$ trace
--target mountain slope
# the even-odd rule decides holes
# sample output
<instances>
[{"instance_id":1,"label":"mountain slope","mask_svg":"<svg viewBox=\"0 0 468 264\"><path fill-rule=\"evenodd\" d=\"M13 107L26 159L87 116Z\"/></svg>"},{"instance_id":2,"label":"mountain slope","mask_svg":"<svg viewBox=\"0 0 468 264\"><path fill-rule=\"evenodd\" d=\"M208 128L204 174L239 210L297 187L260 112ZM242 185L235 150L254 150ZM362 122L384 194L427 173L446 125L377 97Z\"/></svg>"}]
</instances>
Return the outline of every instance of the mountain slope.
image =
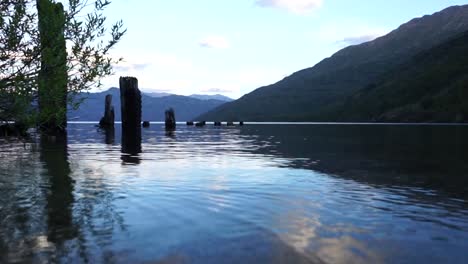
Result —
<instances>
[{"instance_id":1,"label":"mountain slope","mask_svg":"<svg viewBox=\"0 0 468 264\"><path fill-rule=\"evenodd\" d=\"M468 5L451 7L430 16L414 19L383 37L360 45L347 47L319 63L313 67L299 71L274 84L260 88L235 101L221 106L197 118L201 120L233 120L256 121L329 121L322 115L328 106L354 93L358 90L369 85L376 79L383 74L406 62L412 57L419 53L442 43L468 29Z\"/></svg>"},{"instance_id":2,"label":"mountain slope","mask_svg":"<svg viewBox=\"0 0 468 264\"><path fill-rule=\"evenodd\" d=\"M459 36L416 56L407 63L383 76L380 80L359 91L330 113L332 119L346 121L427 122L459 122L468 121L468 31Z\"/></svg>"},{"instance_id":3,"label":"mountain slope","mask_svg":"<svg viewBox=\"0 0 468 264\"><path fill-rule=\"evenodd\" d=\"M164 114L165 110L171 107L175 110L176 120L181 121L193 120L197 116L205 112L215 108L225 103L224 101L214 100L202 100L184 96L172 95L156 98L143 94L142 95L142 120L159 121L164 121ZM86 99L82 104L78 110L70 110L68 114L69 120L78 121L99 121L103 114L104 110L104 101L107 94L113 95L113 103L115 111L115 115L116 121L120 121L121 116L120 111L120 92L118 88L112 88L107 91L98 93L91 93L87 95L83 95Z\"/></svg>"}]
</instances>

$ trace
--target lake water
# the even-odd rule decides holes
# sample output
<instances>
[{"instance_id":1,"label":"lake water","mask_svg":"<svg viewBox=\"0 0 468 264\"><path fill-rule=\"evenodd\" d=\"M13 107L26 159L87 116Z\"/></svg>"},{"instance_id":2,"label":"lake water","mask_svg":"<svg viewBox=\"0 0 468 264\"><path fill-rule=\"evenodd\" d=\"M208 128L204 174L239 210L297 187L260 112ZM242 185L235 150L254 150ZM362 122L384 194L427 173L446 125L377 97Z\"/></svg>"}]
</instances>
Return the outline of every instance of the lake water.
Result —
<instances>
[{"instance_id":1,"label":"lake water","mask_svg":"<svg viewBox=\"0 0 468 264\"><path fill-rule=\"evenodd\" d=\"M249 124L242 127L202 128L179 126L174 133L166 133L161 124L153 124L150 129L143 129L142 153L134 155L122 153L120 125L111 133L103 133L90 124L69 124L68 139L36 137L24 143L13 139L0 139L0 263L18 262L111 263L468 263L468 126L328 125Z\"/></svg>"}]
</instances>

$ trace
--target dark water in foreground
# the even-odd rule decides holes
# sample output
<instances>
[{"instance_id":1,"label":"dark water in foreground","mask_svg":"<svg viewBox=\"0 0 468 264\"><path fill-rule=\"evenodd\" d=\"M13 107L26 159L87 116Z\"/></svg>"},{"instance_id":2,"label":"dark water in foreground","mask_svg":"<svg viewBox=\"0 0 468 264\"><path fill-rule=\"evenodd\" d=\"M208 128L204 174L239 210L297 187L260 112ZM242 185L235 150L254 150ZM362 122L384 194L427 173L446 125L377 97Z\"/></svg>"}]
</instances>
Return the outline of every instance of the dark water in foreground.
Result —
<instances>
[{"instance_id":1,"label":"dark water in foreground","mask_svg":"<svg viewBox=\"0 0 468 264\"><path fill-rule=\"evenodd\" d=\"M468 126L383 126L361 125L251 125L229 128L200 128L180 126L174 134L166 134L160 124L143 131L142 153L133 157L121 153L119 125L113 135L100 132L90 124L70 124L67 141L39 138L27 143L0 139L0 263L16 262L113 263L328 263L468 263Z\"/></svg>"}]
</instances>

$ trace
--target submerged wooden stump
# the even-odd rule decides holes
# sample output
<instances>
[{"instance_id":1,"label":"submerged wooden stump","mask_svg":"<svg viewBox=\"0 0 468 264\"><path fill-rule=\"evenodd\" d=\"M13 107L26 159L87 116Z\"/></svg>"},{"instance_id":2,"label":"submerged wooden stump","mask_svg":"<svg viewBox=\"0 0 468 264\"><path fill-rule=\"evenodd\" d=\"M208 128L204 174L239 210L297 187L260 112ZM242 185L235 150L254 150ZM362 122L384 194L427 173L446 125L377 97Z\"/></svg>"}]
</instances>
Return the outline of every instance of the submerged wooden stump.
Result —
<instances>
[{"instance_id":1,"label":"submerged wooden stump","mask_svg":"<svg viewBox=\"0 0 468 264\"><path fill-rule=\"evenodd\" d=\"M169 109L165 111L165 126L166 130L175 130L176 126L176 122L174 110L171 108L169 108Z\"/></svg>"},{"instance_id":2,"label":"submerged wooden stump","mask_svg":"<svg viewBox=\"0 0 468 264\"><path fill-rule=\"evenodd\" d=\"M109 128L104 129L105 139L105 144L112 145L115 143L115 129L112 125L112 127L107 127Z\"/></svg>"},{"instance_id":3,"label":"submerged wooden stump","mask_svg":"<svg viewBox=\"0 0 468 264\"><path fill-rule=\"evenodd\" d=\"M202 127L206 125L206 121L201 121L199 122L198 122L194 125L197 127Z\"/></svg>"},{"instance_id":4,"label":"submerged wooden stump","mask_svg":"<svg viewBox=\"0 0 468 264\"><path fill-rule=\"evenodd\" d=\"M138 87L138 80L133 77L120 77L120 89L121 109L122 131L122 152L132 154L136 154L141 152L141 117L142 113L141 100L141 93Z\"/></svg>"},{"instance_id":5,"label":"submerged wooden stump","mask_svg":"<svg viewBox=\"0 0 468 264\"><path fill-rule=\"evenodd\" d=\"M101 118L100 123L99 123L102 128L105 128L114 127L115 119L114 107L112 105L112 95L108 94L110 95L106 95L105 101L105 105L104 116Z\"/></svg>"}]
</instances>

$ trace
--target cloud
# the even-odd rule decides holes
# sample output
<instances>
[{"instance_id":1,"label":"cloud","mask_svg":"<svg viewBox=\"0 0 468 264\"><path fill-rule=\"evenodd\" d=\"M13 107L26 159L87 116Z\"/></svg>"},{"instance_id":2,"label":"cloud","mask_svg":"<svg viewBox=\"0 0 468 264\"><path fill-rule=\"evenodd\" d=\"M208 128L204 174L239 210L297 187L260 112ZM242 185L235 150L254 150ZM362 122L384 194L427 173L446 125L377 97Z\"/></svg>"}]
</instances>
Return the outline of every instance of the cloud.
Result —
<instances>
[{"instance_id":1,"label":"cloud","mask_svg":"<svg viewBox=\"0 0 468 264\"><path fill-rule=\"evenodd\" d=\"M262 7L267 7L283 9L293 13L300 14L304 14L315 10L321 7L323 3L323 0L256 0L255 4Z\"/></svg>"},{"instance_id":2,"label":"cloud","mask_svg":"<svg viewBox=\"0 0 468 264\"><path fill-rule=\"evenodd\" d=\"M229 48L231 46L230 45L227 39L221 36L208 36L199 41L199 45L204 48L223 49Z\"/></svg>"},{"instance_id":3,"label":"cloud","mask_svg":"<svg viewBox=\"0 0 468 264\"><path fill-rule=\"evenodd\" d=\"M201 92L206 93L230 93L234 91L230 89L213 88L209 88L211 89L205 89L201 90Z\"/></svg>"},{"instance_id":4,"label":"cloud","mask_svg":"<svg viewBox=\"0 0 468 264\"><path fill-rule=\"evenodd\" d=\"M165 92L175 94L187 95L194 94L222 94L234 98L238 98L244 94L250 92L254 89L264 85L273 83L293 71L289 70L280 70L274 65L264 65L260 62L236 66L225 68L215 68L210 64L205 62L204 58L194 59L177 54L160 52L156 50L148 51L135 49L127 52L112 53L112 56L118 58L123 57L124 61L117 65L116 74L112 76L107 77L103 80L104 88L113 87L118 87L119 76L133 76L138 78L139 87L146 92ZM136 70L144 65L149 65L142 70ZM215 53L211 56L218 56Z\"/></svg>"},{"instance_id":5,"label":"cloud","mask_svg":"<svg viewBox=\"0 0 468 264\"><path fill-rule=\"evenodd\" d=\"M346 37L338 42L339 44L343 44L347 46L350 45L357 45L366 42L374 40L384 34L380 33L374 32L376 33L364 34L366 35L350 36Z\"/></svg>"},{"instance_id":6,"label":"cloud","mask_svg":"<svg viewBox=\"0 0 468 264\"><path fill-rule=\"evenodd\" d=\"M151 63L147 62L149 63L126 63L118 64L114 66L113 67L115 71L125 72L128 71L141 71L145 69L150 66L151 66Z\"/></svg>"}]
</instances>

